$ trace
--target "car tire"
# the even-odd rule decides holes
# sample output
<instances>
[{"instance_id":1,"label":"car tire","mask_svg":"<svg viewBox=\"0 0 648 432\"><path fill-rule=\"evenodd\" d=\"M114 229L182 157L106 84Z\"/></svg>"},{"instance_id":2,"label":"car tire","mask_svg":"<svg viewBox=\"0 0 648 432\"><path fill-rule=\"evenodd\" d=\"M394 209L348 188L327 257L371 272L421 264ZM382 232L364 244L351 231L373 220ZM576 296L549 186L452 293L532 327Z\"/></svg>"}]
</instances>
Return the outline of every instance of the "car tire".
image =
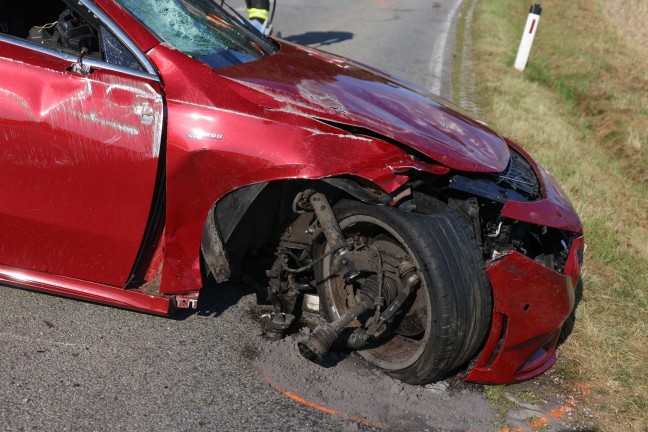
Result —
<instances>
[{"instance_id":1,"label":"car tire","mask_svg":"<svg viewBox=\"0 0 648 432\"><path fill-rule=\"evenodd\" d=\"M333 209L345 237L368 236L377 244L393 251L399 248L417 268L422 283L411 295L392 334L359 352L366 360L384 370L390 375L410 384L425 384L442 378L466 364L480 349L485 339L491 319L492 295L484 270L484 263L474 235L462 216L443 203L425 196L425 214L408 212L392 207L371 206L354 201L340 201ZM322 312L329 321L335 320L349 308L348 288L342 278L329 273L330 259L323 259L314 267ZM407 319L409 327L420 325L419 335L398 330ZM316 255L323 256L327 253L327 246L323 240ZM350 325L359 326L357 321Z\"/></svg>"},{"instance_id":2,"label":"car tire","mask_svg":"<svg viewBox=\"0 0 648 432\"><path fill-rule=\"evenodd\" d=\"M558 346L559 346L566 342L569 337L573 331L575 325L576 319L576 314L577 308L583 296L583 283L582 278L579 278L575 287L575 299L573 308L570 314L567 318L563 324L558 340Z\"/></svg>"}]
</instances>

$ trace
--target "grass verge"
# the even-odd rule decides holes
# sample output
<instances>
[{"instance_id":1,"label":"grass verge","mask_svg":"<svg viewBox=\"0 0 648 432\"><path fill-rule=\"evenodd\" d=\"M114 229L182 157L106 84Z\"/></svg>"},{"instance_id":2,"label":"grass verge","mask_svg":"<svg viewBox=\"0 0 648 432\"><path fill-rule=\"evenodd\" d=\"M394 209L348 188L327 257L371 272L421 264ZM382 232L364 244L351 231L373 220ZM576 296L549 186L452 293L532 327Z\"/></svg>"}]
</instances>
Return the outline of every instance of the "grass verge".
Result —
<instances>
[{"instance_id":1,"label":"grass verge","mask_svg":"<svg viewBox=\"0 0 648 432\"><path fill-rule=\"evenodd\" d=\"M505 386L494 386L485 386L485 395L491 404L495 413L496 417L493 421L493 426L499 430L500 429L505 427L507 422L507 413L516 406L516 405L507 398L505 394Z\"/></svg>"},{"instance_id":2,"label":"grass verge","mask_svg":"<svg viewBox=\"0 0 648 432\"><path fill-rule=\"evenodd\" d=\"M582 217L588 246L584 276L585 296L578 312L575 332L559 352L567 361L573 387L585 385L593 389L584 401L602 430L647 431L648 425L648 234L648 59L645 43L636 43L635 32L620 28L617 23L632 24L616 16L620 9L614 6L621 1L547 0L542 2L543 12L528 66L523 74L512 67L529 6L528 0L478 0L473 27L473 66L477 82L477 98L485 118L496 130L520 143L559 180ZM648 8L639 7L632 13L647 15L635 21L641 25L648 19Z\"/></svg>"}]
</instances>

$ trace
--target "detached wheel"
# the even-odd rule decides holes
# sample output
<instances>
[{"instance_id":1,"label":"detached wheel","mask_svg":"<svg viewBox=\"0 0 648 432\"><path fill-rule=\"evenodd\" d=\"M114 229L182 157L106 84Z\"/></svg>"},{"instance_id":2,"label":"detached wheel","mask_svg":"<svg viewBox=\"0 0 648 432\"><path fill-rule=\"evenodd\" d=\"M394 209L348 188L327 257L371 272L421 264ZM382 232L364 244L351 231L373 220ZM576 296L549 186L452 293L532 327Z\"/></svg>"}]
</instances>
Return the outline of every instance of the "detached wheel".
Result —
<instances>
[{"instance_id":1,"label":"detached wheel","mask_svg":"<svg viewBox=\"0 0 648 432\"><path fill-rule=\"evenodd\" d=\"M381 251L384 269L388 269L402 261L408 261L416 266L421 282L395 318L389 333L359 352L366 360L384 370L390 375L410 384L424 384L441 378L467 363L481 347L489 327L492 307L490 288L483 270L484 264L473 233L461 216L442 203L428 198L425 204L427 214L411 213L388 207L371 206L354 201L342 201L332 208L346 238L361 238ZM336 320L354 305L354 294L375 275L362 275L350 282L330 271L331 259L328 255L314 268L322 310L329 321ZM387 270L383 273L385 287L393 289L399 285L398 275ZM329 252L329 245L323 242L317 252L319 257ZM351 326L360 326L364 317L359 317Z\"/></svg>"}]
</instances>

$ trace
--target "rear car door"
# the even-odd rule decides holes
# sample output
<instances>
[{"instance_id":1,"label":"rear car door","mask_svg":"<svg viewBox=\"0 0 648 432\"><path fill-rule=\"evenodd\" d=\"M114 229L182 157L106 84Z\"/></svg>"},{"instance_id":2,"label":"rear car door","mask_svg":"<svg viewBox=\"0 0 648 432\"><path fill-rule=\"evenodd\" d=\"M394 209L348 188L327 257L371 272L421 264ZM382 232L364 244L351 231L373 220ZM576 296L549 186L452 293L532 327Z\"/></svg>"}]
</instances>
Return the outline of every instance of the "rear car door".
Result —
<instances>
[{"instance_id":1,"label":"rear car door","mask_svg":"<svg viewBox=\"0 0 648 432\"><path fill-rule=\"evenodd\" d=\"M57 21L30 22L30 11L18 10L15 21L26 27L11 34L0 34L0 189L0 265L71 277L120 287L126 284L136 259L146 229L156 185L164 118L164 104L157 77L149 64L142 63L142 54L136 54L120 30L106 25L96 16L76 5L72 10L66 3L48 1ZM60 28L57 35L51 30L69 18L69 29ZM81 24L92 26L80 32L72 31ZM37 35L55 38L39 41Z\"/></svg>"}]
</instances>

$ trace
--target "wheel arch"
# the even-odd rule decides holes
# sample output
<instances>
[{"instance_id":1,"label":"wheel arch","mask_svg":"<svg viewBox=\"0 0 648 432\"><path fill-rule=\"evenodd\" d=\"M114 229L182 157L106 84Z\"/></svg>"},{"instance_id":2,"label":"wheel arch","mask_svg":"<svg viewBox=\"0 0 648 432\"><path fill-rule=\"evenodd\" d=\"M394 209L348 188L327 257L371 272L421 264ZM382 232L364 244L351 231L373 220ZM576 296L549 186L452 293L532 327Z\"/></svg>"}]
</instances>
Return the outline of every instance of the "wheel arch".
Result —
<instances>
[{"instance_id":1,"label":"wheel arch","mask_svg":"<svg viewBox=\"0 0 648 432\"><path fill-rule=\"evenodd\" d=\"M256 183L237 188L220 199L210 208L203 227L200 245L204 274L213 276L218 283L238 278L240 274L240 262L243 253L251 247L259 246L270 238L277 227L283 225L279 219L292 216L294 221L298 214L288 215L287 211L292 209L285 197L293 198L297 193L306 188L322 189L333 195L335 201L344 198L348 198L375 205L386 205L392 200L392 196L383 192L374 184L364 179L352 176L342 176L311 180L278 180Z\"/></svg>"}]
</instances>

